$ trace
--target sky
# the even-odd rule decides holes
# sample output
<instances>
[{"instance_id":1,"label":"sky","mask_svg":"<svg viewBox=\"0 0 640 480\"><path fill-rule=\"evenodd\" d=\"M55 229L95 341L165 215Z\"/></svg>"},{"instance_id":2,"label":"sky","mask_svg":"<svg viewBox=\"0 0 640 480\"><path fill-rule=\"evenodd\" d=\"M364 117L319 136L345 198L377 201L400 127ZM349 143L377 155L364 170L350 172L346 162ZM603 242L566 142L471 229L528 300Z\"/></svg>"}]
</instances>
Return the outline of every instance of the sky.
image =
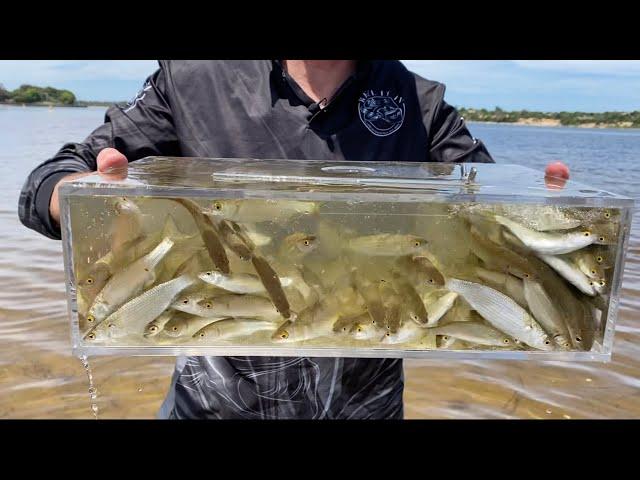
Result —
<instances>
[{"instance_id":1,"label":"sky","mask_svg":"<svg viewBox=\"0 0 640 480\"><path fill-rule=\"evenodd\" d=\"M483 108L493 109L496 105L506 110L569 111L584 111L591 112L640 110L640 61L576 61L488 60L482 61L402 60L409 69L426 78L444 83L447 87L446 101L458 107ZM145 80L158 66L155 60L106 61L102 60L74 60L14 61L0 60L0 84L11 90L25 83L69 89L81 100L123 101L133 98Z\"/></svg>"}]
</instances>

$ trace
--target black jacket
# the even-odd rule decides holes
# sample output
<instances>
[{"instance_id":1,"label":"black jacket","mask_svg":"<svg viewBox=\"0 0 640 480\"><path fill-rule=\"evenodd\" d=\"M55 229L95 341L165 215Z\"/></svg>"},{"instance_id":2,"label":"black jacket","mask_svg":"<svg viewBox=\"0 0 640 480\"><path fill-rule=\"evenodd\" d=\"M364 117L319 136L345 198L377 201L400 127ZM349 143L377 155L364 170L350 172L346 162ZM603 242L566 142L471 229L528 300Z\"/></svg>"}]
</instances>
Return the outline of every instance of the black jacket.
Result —
<instances>
[{"instance_id":1,"label":"black jacket","mask_svg":"<svg viewBox=\"0 0 640 480\"><path fill-rule=\"evenodd\" d=\"M30 174L20 194L19 215L24 225L57 240L61 233L51 221L48 208L53 188L60 178L70 173L96 170L96 157L101 148L118 148L131 162L149 155L250 158L319 159L376 161L493 162L482 142L472 138L458 112L444 101L445 86L415 75L397 61L359 61L357 71L327 104L313 102L283 70L279 61L160 61L160 68L148 78L139 94L125 107L113 106L106 111L105 122L81 143L69 143ZM250 418L397 418L402 416L402 364L401 360L309 358L250 357L195 357L179 359L164 414L173 417Z\"/></svg>"}]
</instances>

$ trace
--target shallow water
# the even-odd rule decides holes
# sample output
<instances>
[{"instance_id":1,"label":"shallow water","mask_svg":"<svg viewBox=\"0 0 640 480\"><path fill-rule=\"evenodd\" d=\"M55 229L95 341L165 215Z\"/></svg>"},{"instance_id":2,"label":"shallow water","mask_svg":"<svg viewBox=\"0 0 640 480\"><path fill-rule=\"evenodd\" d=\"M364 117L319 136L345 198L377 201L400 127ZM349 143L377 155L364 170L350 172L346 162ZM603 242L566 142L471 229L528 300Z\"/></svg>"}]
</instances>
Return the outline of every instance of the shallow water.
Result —
<instances>
[{"instance_id":1,"label":"shallow water","mask_svg":"<svg viewBox=\"0 0 640 480\"><path fill-rule=\"evenodd\" d=\"M23 227L17 219L17 198L22 183L33 167L56 152L64 142L81 140L103 120L103 108L73 109L21 108L0 106L0 229L4 241L0 250L0 418L93 418L86 375L82 363L71 355L60 242L49 240ZM640 233L635 220L630 242L612 362L608 364L504 361L406 361L405 418L636 418L640 416L640 327L636 326L640 301ZM638 198L640 170L637 159L640 148L640 130L600 130L471 124L471 132L483 140L499 163L517 163L540 169L549 161L561 159L570 166L575 180ZM90 361L98 397L99 418L153 418L168 388L174 359L159 357L91 357Z\"/></svg>"}]
</instances>

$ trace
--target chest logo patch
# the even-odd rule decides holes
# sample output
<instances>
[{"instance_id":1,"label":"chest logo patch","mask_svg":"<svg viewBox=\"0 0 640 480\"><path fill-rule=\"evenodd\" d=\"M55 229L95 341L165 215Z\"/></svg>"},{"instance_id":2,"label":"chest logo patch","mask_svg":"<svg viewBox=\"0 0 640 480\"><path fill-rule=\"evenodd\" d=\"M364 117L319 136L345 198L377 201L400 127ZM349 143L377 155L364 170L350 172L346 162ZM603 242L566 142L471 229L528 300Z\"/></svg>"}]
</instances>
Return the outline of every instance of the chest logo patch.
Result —
<instances>
[{"instance_id":1,"label":"chest logo patch","mask_svg":"<svg viewBox=\"0 0 640 480\"><path fill-rule=\"evenodd\" d=\"M402 97L396 96L390 96L390 91L385 92L381 91L378 93L370 90L363 93L358 102L359 115L361 120L370 132L377 136L382 137L390 135L397 131L402 126L405 116L405 105Z\"/></svg>"}]
</instances>

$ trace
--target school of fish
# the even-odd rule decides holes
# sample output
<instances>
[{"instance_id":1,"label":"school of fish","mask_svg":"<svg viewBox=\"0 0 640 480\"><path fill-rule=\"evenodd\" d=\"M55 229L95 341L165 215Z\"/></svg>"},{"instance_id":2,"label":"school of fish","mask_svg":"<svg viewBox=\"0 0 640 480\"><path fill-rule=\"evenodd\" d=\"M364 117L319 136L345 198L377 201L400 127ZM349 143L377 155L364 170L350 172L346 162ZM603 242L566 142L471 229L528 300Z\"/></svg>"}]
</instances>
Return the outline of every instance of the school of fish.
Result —
<instances>
[{"instance_id":1,"label":"school of fish","mask_svg":"<svg viewBox=\"0 0 640 480\"><path fill-rule=\"evenodd\" d=\"M461 219L470 238L469 256L464 262L450 263L434 254L429 241L418 235L396 231L359 234L322 216L321 203L289 200L222 199L211 201L167 197L195 226L191 234L179 230L174 214L166 214L163 229L144 230L149 216L143 206L154 199L120 197L108 205L114 218L109 230L110 251L76 272L76 293L82 340L90 345L274 345L398 349L479 349L589 351L597 339L608 304L620 213L610 209L572 209L546 206L458 204L450 207L449 215ZM287 231L277 240L260 229L264 223L282 223L303 216L315 216L315 231Z\"/></svg>"}]
</instances>

